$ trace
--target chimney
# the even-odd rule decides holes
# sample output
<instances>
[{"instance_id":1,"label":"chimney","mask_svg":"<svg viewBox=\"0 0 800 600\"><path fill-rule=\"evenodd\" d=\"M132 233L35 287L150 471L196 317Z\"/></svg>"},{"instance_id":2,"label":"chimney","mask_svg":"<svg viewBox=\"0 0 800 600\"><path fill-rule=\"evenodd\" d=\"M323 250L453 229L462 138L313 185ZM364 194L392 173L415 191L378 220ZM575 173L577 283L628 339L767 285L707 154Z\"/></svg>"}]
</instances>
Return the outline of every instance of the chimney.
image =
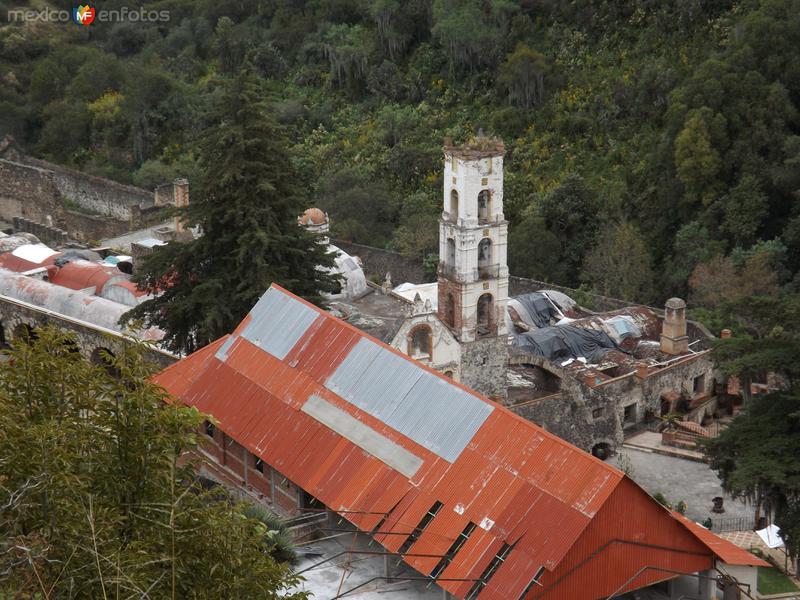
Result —
<instances>
[{"instance_id":1,"label":"chimney","mask_svg":"<svg viewBox=\"0 0 800 600\"><path fill-rule=\"evenodd\" d=\"M173 205L177 208L188 207L189 203L189 181L186 179L177 179L173 181ZM177 216L175 218L175 230L176 234L180 234L186 232L186 225L181 217Z\"/></svg>"},{"instance_id":2,"label":"chimney","mask_svg":"<svg viewBox=\"0 0 800 600\"><path fill-rule=\"evenodd\" d=\"M688 352L688 342L686 316L686 303L681 298L670 298L665 304L665 314L663 322L661 337L661 351L667 354L674 355L679 355Z\"/></svg>"}]
</instances>

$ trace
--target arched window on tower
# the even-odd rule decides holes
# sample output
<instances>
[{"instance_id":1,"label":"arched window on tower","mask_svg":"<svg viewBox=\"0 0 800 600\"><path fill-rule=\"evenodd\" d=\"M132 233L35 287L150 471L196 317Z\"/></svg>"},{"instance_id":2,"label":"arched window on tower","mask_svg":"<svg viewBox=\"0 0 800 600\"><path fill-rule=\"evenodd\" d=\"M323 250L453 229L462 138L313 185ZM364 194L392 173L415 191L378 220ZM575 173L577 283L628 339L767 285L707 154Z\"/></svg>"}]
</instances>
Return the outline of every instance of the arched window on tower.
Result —
<instances>
[{"instance_id":1,"label":"arched window on tower","mask_svg":"<svg viewBox=\"0 0 800 600\"><path fill-rule=\"evenodd\" d=\"M453 238L448 238L446 242L446 265L451 268L455 266L455 242Z\"/></svg>"},{"instance_id":2,"label":"arched window on tower","mask_svg":"<svg viewBox=\"0 0 800 600\"><path fill-rule=\"evenodd\" d=\"M482 190L478 195L478 219L480 223L486 223L490 221L491 205L491 198L489 190Z\"/></svg>"},{"instance_id":3,"label":"arched window on tower","mask_svg":"<svg viewBox=\"0 0 800 600\"><path fill-rule=\"evenodd\" d=\"M446 298L445 315L445 320L447 325L451 327L455 327L455 301L454 297L452 293L448 293Z\"/></svg>"},{"instance_id":4,"label":"arched window on tower","mask_svg":"<svg viewBox=\"0 0 800 600\"><path fill-rule=\"evenodd\" d=\"M479 276L483 278L487 278L491 276L490 268L492 261L492 244L490 238L483 238L478 246L478 266Z\"/></svg>"},{"instance_id":5,"label":"arched window on tower","mask_svg":"<svg viewBox=\"0 0 800 600\"><path fill-rule=\"evenodd\" d=\"M450 195L450 201L449 220L453 221L457 221L459 213L459 196L457 191L453 189Z\"/></svg>"},{"instance_id":6,"label":"arched window on tower","mask_svg":"<svg viewBox=\"0 0 800 600\"><path fill-rule=\"evenodd\" d=\"M418 359L432 359L432 331L429 325L418 325L411 330L408 337L408 350L407 354L413 358Z\"/></svg>"},{"instance_id":7,"label":"arched window on tower","mask_svg":"<svg viewBox=\"0 0 800 600\"><path fill-rule=\"evenodd\" d=\"M493 298L491 294L487 293L479 297L477 305L477 323L476 332L478 336L485 336L490 334L492 328Z\"/></svg>"}]
</instances>

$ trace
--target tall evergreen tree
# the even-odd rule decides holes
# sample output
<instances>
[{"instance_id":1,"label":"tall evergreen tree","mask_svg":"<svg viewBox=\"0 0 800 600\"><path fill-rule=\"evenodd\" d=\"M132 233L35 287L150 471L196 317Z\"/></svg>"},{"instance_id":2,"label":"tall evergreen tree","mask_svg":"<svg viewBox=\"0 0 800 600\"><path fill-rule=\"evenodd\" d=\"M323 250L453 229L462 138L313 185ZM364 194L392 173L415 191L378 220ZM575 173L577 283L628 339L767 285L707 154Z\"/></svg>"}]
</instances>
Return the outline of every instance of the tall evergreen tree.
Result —
<instances>
[{"instance_id":1,"label":"tall evergreen tree","mask_svg":"<svg viewBox=\"0 0 800 600\"><path fill-rule=\"evenodd\" d=\"M201 181L189 207L183 214L187 222L201 225L203 235L187 243L171 242L147 258L136 279L144 289L161 292L156 297L141 304L125 315L125 321L141 320L164 329L166 346L176 351L191 352L233 330L273 281L313 302L321 302L321 293L338 290L338 279L327 270L334 264L325 244L298 226L297 218L304 208L303 195L297 184L298 178L290 160L284 133L270 115L259 81L248 68L232 78L224 80L209 119L213 124L202 136L199 145Z\"/></svg>"}]
</instances>

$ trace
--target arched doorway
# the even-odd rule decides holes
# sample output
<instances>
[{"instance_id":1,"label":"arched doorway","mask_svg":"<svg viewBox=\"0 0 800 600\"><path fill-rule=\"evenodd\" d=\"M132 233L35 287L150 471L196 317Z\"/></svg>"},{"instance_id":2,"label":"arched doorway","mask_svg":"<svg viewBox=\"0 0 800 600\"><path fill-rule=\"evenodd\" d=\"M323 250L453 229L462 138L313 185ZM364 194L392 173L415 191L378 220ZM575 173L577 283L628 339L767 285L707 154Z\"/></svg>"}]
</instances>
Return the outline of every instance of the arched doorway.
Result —
<instances>
[{"instance_id":1,"label":"arched doorway","mask_svg":"<svg viewBox=\"0 0 800 600\"><path fill-rule=\"evenodd\" d=\"M454 221L458 220L459 212L459 196L457 190L451 190L450 199L450 209L448 213L449 215L449 220Z\"/></svg>"},{"instance_id":2,"label":"arched doorway","mask_svg":"<svg viewBox=\"0 0 800 600\"><path fill-rule=\"evenodd\" d=\"M490 220L491 206L491 196L489 190L482 190L478 195L478 219L480 223L485 223Z\"/></svg>"},{"instance_id":3,"label":"arched doorway","mask_svg":"<svg viewBox=\"0 0 800 600\"><path fill-rule=\"evenodd\" d=\"M493 296L487 292L479 297L477 305L477 336L483 336L491 334L493 306Z\"/></svg>"}]
</instances>

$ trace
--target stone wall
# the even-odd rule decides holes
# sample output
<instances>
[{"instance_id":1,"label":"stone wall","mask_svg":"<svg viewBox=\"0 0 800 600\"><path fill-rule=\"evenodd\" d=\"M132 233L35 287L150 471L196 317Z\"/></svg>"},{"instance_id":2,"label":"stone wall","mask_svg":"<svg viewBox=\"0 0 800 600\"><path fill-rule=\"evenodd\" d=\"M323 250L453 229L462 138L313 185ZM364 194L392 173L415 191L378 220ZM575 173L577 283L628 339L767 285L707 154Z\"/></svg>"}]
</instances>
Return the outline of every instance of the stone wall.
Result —
<instances>
[{"instance_id":1,"label":"stone wall","mask_svg":"<svg viewBox=\"0 0 800 600\"><path fill-rule=\"evenodd\" d=\"M91 324L64 316L51 311L0 295L0 343L13 343L15 337L21 334L26 327L35 328L53 325L76 334L76 341L82 354L90 360L96 360L98 349L105 349L117 355L126 344L130 344L131 340L117 333L96 327ZM150 348L146 353L147 359L157 365L161 370L177 361L178 357L155 348Z\"/></svg>"},{"instance_id":2,"label":"stone wall","mask_svg":"<svg viewBox=\"0 0 800 600\"><path fill-rule=\"evenodd\" d=\"M588 451L598 444L608 444L612 449L622 444L626 426L632 426L659 415L661 411L661 397L663 393L673 391L688 398L706 396L714 392L715 378L714 365L708 353L704 352L649 372L645 375L633 373L605 381L598 385L589 385L569 375L562 379L561 389L559 393L509 407L513 411L573 444ZM693 386L695 377L705 375L703 388L695 393ZM625 423L625 407L632 407L633 422ZM524 359L513 357L518 363Z\"/></svg>"},{"instance_id":3,"label":"stone wall","mask_svg":"<svg viewBox=\"0 0 800 600\"><path fill-rule=\"evenodd\" d=\"M48 171L14 162L0 159L0 219L10 222L16 217L23 217L37 222L46 223L46 217L57 213L60 207L60 196Z\"/></svg>"},{"instance_id":4,"label":"stone wall","mask_svg":"<svg viewBox=\"0 0 800 600\"><path fill-rule=\"evenodd\" d=\"M461 344L461 354L460 383L494 400L501 401L506 397L506 375L508 355L508 347L506 337L489 337Z\"/></svg>"},{"instance_id":5,"label":"stone wall","mask_svg":"<svg viewBox=\"0 0 800 600\"><path fill-rule=\"evenodd\" d=\"M129 231L157 223L164 219L163 206L156 206L152 192L76 171L27 156L17 156L17 161L0 158L0 219L10 222L17 216L40 224L65 230L70 237L84 242L117 236ZM4 156L13 156L7 152Z\"/></svg>"},{"instance_id":6,"label":"stone wall","mask_svg":"<svg viewBox=\"0 0 800 600\"><path fill-rule=\"evenodd\" d=\"M121 220L130 220L132 216L130 206L138 206L142 208L154 205L153 193L147 190L119 183L103 178L66 168L56 164L25 156L21 160L26 164L52 172L53 183L69 208L80 210Z\"/></svg>"},{"instance_id":7,"label":"stone wall","mask_svg":"<svg viewBox=\"0 0 800 600\"><path fill-rule=\"evenodd\" d=\"M68 239L68 235L66 231L40 223L21 217L14 217L13 222L14 233L23 232L34 234L43 243L58 247L66 243Z\"/></svg>"}]
</instances>

